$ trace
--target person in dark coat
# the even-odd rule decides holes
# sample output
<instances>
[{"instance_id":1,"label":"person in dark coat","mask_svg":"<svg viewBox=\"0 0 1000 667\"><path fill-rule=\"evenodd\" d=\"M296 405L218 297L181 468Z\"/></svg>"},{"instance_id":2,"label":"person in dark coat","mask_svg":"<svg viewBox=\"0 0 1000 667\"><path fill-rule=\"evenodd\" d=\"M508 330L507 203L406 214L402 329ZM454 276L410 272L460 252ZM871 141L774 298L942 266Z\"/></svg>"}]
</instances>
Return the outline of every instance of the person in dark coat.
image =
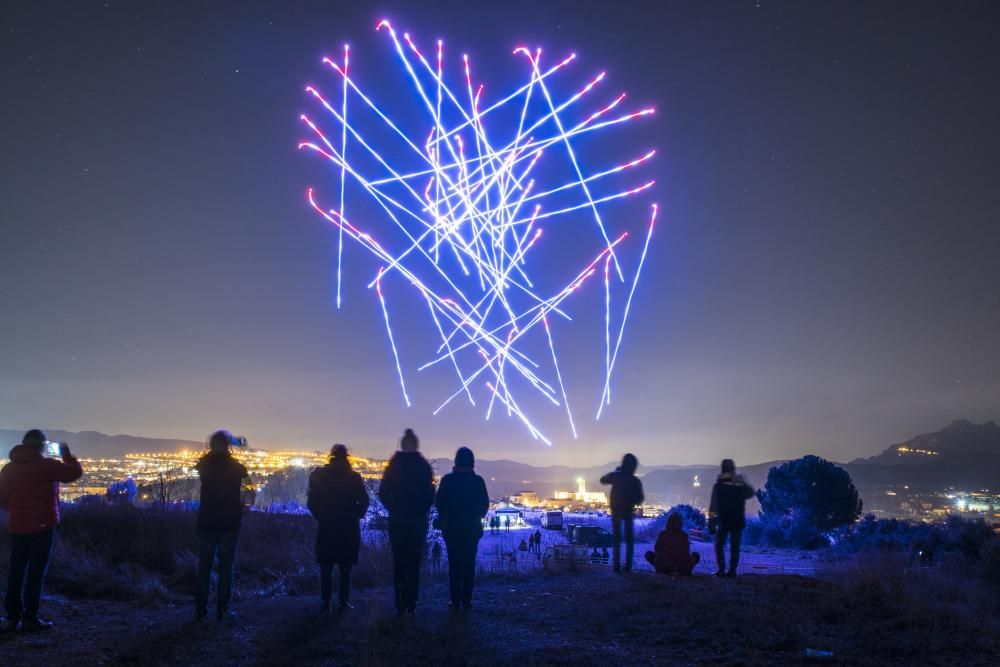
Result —
<instances>
[{"instance_id":1,"label":"person in dark coat","mask_svg":"<svg viewBox=\"0 0 1000 667\"><path fill-rule=\"evenodd\" d=\"M420 563L425 547L429 511L434 499L433 473L429 463L418 451L419 442L412 429L407 429L400 441L400 448L389 461L380 484L379 498L389 515L389 531L394 567L394 584L397 613L415 613L419 586Z\"/></svg>"},{"instance_id":2,"label":"person in dark coat","mask_svg":"<svg viewBox=\"0 0 1000 667\"><path fill-rule=\"evenodd\" d=\"M221 430L211 434L209 441L209 452L200 458L195 467L200 477L200 500L196 523L199 542L199 567L196 585L196 616L199 621L206 616L212 567L218 554L217 618L222 621L227 615L231 592L232 575L243 512L242 492L244 479L249 477L248 470L231 455L229 447L235 438L227 431Z\"/></svg>"},{"instance_id":3,"label":"person in dark coat","mask_svg":"<svg viewBox=\"0 0 1000 667\"><path fill-rule=\"evenodd\" d=\"M721 462L721 471L712 489L709 513L709 524L716 532L714 545L718 568L716 576L735 576L738 566L742 531L745 525L745 502L754 495L754 489L743 476L736 474L734 460L726 459ZM727 571L724 550L727 536L730 544L730 563Z\"/></svg>"},{"instance_id":4,"label":"person in dark coat","mask_svg":"<svg viewBox=\"0 0 1000 667\"><path fill-rule=\"evenodd\" d=\"M25 433L20 445L14 447L9 454L10 461L0 472L0 507L8 511L8 530L11 548L10 567L5 601L7 618L0 631L5 633L17 631L19 623L23 632L49 629L53 624L38 617L41 593L52 547L55 527L59 522L59 484L74 482L83 475L82 467L65 443L59 445L60 460L46 457L44 451L47 442L45 434L36 428Z\"/></svg>"},{"instance_id":5,"label":"person in dark coat","mask_svg":"<svg viewBox=\"0 0 1000 667\"><path fill-rule=\"evenodd\" d=\"M700 559L700 554L696 552L691 552L689 538L682 528L682 519L679 513L674 512L668 516L664 530L659 533L653 551L649 551L645 555L646 560L655 567L656 572L666 574L675 573L685 575L690 575Z\"/></svg>"},{"instance_id":6,"label":"person in dark coat","mask_svg":"<svg viewBox=\"0 0 1000 667\"><path fill-rule=\"evenodd\" d=\"M613 568L615 572L620 572L620 546L623 536L626 544L626 550L624 568L626 572L631 571L633 563L634 543L634 509L644 501L642 482L635 475L638 465L637 457L628 452L623 458L621 465L614 471L605 475L600 480L601 484L611 484L610 501L614 542L613 555Z\"/></svg>"},{"instance_id":7,"label":"person in dark coat","mask_svg":"<svg viewBox=\"0 0 1000 667\"><path fill-rule=\"evenodd\" d=\"M442 478L435 502L439 517L439 523L447 548L451 603L453 609L463 608L468 609L471 605L474 581L478 543L483 534L482 521L489 508L489 499L484 479L474 472L474 454L468 447L461 447L456 452L453 471Z\"/></svg>"},{"instance_id":8,"label":"person in dark coat","mask_svg":"<svg viewBox=\"0 0 1000 667\"><path fill-rule=\"evenodd\" d=\"M339 565L339 604L342 609L354 608L349 603L351 575L352 567L357 563L361 540L360 521L366 513L370 502L361 475L351 468L346 446L337 443L332 449L330 460L327 465L314 469L309 478L307 506L317 522L316 555L321 575L321 589L322 611L329 611L332 594L332 572L335 565Z\"/></svg>"}]
</instances>

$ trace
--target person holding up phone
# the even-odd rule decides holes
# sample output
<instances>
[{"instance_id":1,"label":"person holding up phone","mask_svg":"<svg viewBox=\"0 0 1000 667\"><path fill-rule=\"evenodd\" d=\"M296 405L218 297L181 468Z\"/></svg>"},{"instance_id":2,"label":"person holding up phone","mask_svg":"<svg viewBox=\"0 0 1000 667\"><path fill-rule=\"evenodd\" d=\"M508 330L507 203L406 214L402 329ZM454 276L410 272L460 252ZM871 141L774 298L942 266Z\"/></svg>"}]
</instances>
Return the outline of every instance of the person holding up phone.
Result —
<instances>
[{"instance_id":1,"label":"person holding up phone","mask_svg":"<svg viewBox=\"0 0 1000 667\"><path fill-rule=\"evenodd\" d=\"M59 522L59 483L72 483L84 474L80 463L71 453L67 443L49 443L41 430L33 429L25 433L21 444L11 450L9 463L0 470L0 507L8 511L8 529L11 546L10 568L5 602L7 618L0 631L4 633L15 632L19 626L23 633L49 629L53 625L38 616L41 593L53 541L55 527ZM49 458L45 454L57 454L61 460Z\"/></svg>"}]
</instances>

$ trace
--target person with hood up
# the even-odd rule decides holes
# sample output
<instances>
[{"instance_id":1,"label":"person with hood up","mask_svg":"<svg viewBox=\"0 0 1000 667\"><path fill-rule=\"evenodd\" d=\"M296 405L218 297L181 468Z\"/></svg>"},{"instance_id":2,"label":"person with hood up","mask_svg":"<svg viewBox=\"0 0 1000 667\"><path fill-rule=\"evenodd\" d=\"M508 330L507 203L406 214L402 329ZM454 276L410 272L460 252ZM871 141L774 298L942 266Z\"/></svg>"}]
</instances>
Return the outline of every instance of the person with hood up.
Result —
<instances>
[{"instance_id":1,"label":"person with hood up","mask_svg":"<svg viewBox=\"0 0 1000 667\"><path fill-rule=\"evenodd\" d=\"M634 547L634 509L643 503L644 497L642 483L635 474L638 466L638 460L632 453L626 453L623 458L621 465L614 471L601 477L600 484L611 484L610 501L613 531L613 568L615 572L621 571L620 560L621 542L624 535L626 546L624 569L627 573L632 570Z\"/></svg>"},{"instance_id":2,"label":"person with hood up","mask_svg":"<svg viewBox=\"0 0 1000 667\"><path fill-rule=\"evenodd\" d=\"M201 457L195 467L200 479L200 500L196 524L199 543L199 566L196 587L196 619L201 620L206 616L212 567L218 554L217 619L222 620L227 616L231 592L232 575L243 512L242 492L243 480L249 477L247 469L232 456L229 448L234 438L227 430L213 432L209 439L209 452Z\"/></svg>"},{"instance_id":3,"label":"person with hood up","mask_svg":"<svg viewBox=\"0 0 1000 667\"><path fill-rule=\"evenodd\" d=\"M341 610L353 608L349 601L352 567L357 564L361 540L360 521L366 514L370 501L361 475L353 470L348 459L348 451L345 445L337 444L332 448L329 464L316 468L311 474L309 480L307 506L317 522L316 555L321 575L321 612L329 611L332 594L332 573L335 565L339 566L339 584L338 597Z\"/></svg>"},{"instance_id":4,"label":"person with hood up","mask_svg":"<svg viewBox=\"0 0 1000 667\"><path fill-rule=\"evenodd\" d=\"M735 576L738 564L742 532L745 525L745 501L754 496L754 489L743 476L736 474L734 460L726 459L721 462L721 471L712 489L709 513L709 528L716 533L714 545L718 569L715 576ZM724 548L728 536L730 544L730 561L728 571L726 567Z\"/></svg>"},{"instance_id":5,"label":"person with hood up","mask_svg":"<svg viewBox=\"0 0 1000 667\"><path fill-rule=\"evenodd\" d=\"M419 586L420 563L425 547L429 511L434 501L433 473L430 465L418 450L419 442L412 429L406 429L400 441L400 450L393 455L384 471L379 490L379 498L389 515L389 533L394 565L394 585L397 613L415 613Z\"/></svg>"},{"instance_id":6,"label":"person with hood up","mask_svg":"<svg viewBox=\"0 0 1000 667\"><path fill-rule=\"evenodd\" d=\"M443 477L440 483L435 503L438 511L440 528L446 544L452 609L469 608L471 604L474 581L478 543L483 534L482 521L489 508L489 498L484 479L474 472L474 454L468 447L461 447L456 452L453 471Z\"/></svg>"},{"instance_id":7,"label":"person with hood up","mask_svg":"<svg viewBox=\"0 0 1000 667\"><path fill-rule=\"evenodd\" d=\"M682 528L682 519L680 513L674 512L668 516L664 530L659 533L653 551L649 551L645 555L646 560L655 567L656 572L666 574L676 573L689 576L700 560L700 553L691 551L689 538Z\"/></svg>"},{"instance_id":8,"label":"person with hood up","mask_svg":"<svg viewBox=\"0 0 1000 667\"><path fill-rule=\"evenodd\" d=\"M8 511L8 530L11 548L10 567L5 601L7 618L0 631L5 633L17 631L19 623L22 631L27 632L49 629L53 624L38 617L41 593L53 542L55 526L59 523L59 483L72 483L83 475L82 467L65 442L59 445L60 460L46 457L44 451L48 440L42 430L32 429L23 436L22 443L10 451L10 462L0 470L0 507Z\"/></svg>"}]
</instances>

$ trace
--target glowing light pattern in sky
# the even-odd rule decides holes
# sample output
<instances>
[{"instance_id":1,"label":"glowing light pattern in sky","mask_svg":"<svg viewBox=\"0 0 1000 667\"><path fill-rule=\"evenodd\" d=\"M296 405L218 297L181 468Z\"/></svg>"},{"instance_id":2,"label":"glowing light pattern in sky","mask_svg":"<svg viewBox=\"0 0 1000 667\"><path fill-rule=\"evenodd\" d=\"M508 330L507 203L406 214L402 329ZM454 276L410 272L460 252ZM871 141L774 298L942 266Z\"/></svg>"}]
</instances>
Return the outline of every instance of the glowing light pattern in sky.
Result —
<instances>
[{"instance_id":1,"label":"glowing light pattern in sky","mask_svg":"<svg viewBox=\"0 0 1000 667\"><path fill-rule=\"evenodd\" d=\"M602 385L596 408L596 420L611 401L611 383L632 302L647 255L658 208L653 203L649 217L632 225L645 232L640 251L623 222L601 212L614 201L651 189L653 180L603 190L654 157L653 149L627 162L587 172L573 149L575 140L653 114L652 108L615 112L626 96L591 103L606 73L599 73L565 99L556 100L552 82L577 58L574 54L543 68L541 49L516 48L512 54L528 80L512 92L488 103L484 84L475 85L469 56L462 55L463 81L454 89L448 85L442 40L430 62L408 33L399 34L384 20L376 28L387 35L417 97L395 120L378 106L351 77L347 45L340 60L322 59L338 75L337 98L329 98L315 85L305 88L322 110L322 121L301 115L312 137L298 145L332 162L341 178L331 206L321 206L313 189L306 195L311 206L338 229L336 304L340 309L344 237L355 242L375 257L381 266L367 287L374 287L380 304L404 402L410 405L398 335L394 337L387 300L391 293L426 305L438 346L426 352L419 372L446 363L456 375L456 391L443 398L434 415L462 396L472 406L484 407L487 420L498 410L522 422L533 438L552 444L528 416L531 396L564 411L574 438L578 434L557 353L556 322L573 322L568 309L596 273L603 271L603 289L595 285L603 311ZM594 240L579 269L544 291L541 285L568 250L562 245L545 246L543 232L550 224L568 224ZM358 188L371 198L353 218L345 188ZM561 159L563 179L546 182L545 163ZM376 240L375 232L398 239L391 250ZM404 131L419 113L422 134ZM320 124L332 123L338 132L326 134ZM396 143L379 153L388 136ZM620 292L626 295L623 305L613 298ZM631 247L632 265L626 261L626 248ZM506 113L506 122L492 122Z\"/></svg>"}]
</instances>

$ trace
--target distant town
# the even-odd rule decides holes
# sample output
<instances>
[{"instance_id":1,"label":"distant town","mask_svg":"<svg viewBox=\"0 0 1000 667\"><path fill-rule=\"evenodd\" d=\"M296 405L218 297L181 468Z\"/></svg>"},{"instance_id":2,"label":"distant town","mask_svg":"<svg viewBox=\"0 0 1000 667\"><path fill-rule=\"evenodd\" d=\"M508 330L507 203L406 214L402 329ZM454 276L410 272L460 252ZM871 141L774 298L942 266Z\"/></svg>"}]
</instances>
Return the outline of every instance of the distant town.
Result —
<instances>
[{"instance_id":1,"label":"distant town","mask_svg":"<svg viewBox=\"0 0 1000 667\"><path fill-rule=\"evenodd\" d=\"M86 496L108 496L110 490L130 479L137 489L136 502L163 500L162 489L169 484L175 488L169 499L176 501L194 499L197 475L195 464L205 450L191 448L174 451L128 453L121 457L81 459L86 473L79 483L62 486L62 499L74 501ZM919 521L938 521L949 515L983 518L993 524L1000 523L1000 489L932 488L893 484L860 484L866 514ZM609 509L605 490L589 488L583 476L560 483L544 482L535 485L530 479L520 480L520 488L493 497L494 509L604 513ZM234 456L249 469L253 489L271 502L295 503L295 497L270 489L269 484L296 476L300 494L304 492L304 478L312 468L327 463L327 454L318 451L244 449L234 448ZM710 483L702 485L703 474L691 473L674 476L673 486L647 490L647 504L640 509L645 516L656 516L673 505L684 502L706 511ZM381 478L387 460L350 456L351 464L365 479L374 483ZM488 471L489 462L483 462L483 473L489 484L507 490L515 488L510 481L500 484ZM898 447L901 455L932 457L938 452ZM755 482L762 484L767 473L757 471Z\"/></svg>"}]
</instances>

